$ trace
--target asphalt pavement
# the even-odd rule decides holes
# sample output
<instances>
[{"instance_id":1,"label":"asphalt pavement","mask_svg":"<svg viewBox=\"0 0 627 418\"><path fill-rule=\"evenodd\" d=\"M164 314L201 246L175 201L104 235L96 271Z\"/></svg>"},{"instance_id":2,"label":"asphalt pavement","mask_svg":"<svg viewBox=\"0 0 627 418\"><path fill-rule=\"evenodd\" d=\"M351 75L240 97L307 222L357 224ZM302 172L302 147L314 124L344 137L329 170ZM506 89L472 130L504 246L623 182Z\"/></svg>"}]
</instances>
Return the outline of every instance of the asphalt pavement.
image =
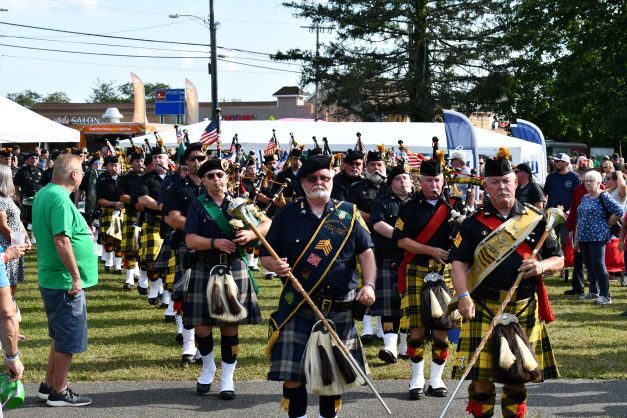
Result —
<instances>
[{"instance_id":1,"label":"asphalt pavement","mask_svg":"<svg viewBox=\"0 0 627 418\"><path fill-rule=\"evenodd\" d=\"M195 392L195 381L149 381L137 382L121 381L117 382L73 382L70 386L76 392L94 399L92 405L78 408L54 408L46 406L35 398L38 384L25 384L27 398L20 409L5 412L6 417L180 417L210 416L224 418L283 417L288 416L279 409L281 386L278 382L255 381L235 382L237 397L234 401L221 401L216 393L218 386L217 380L210 394L199 397ZM554 380L539 384L528 385L528 417L627 417L627 380ZM407 397L407 381L374 381L375 386L395 417L438 417L447 402L446 398L426 398L411 402ZM366 386L344 396L344 405L338 417L366 417L371 418L388 416L371 391ZM467 389L467 382L460 390L447 413L447 417L470 417L465 413ZM317 397L309 395L308 417L318 417ZM500 417L499 396L494 417ZM451 393L456 382L448 381L447 385Z\"/></svg>"}]
</instances>

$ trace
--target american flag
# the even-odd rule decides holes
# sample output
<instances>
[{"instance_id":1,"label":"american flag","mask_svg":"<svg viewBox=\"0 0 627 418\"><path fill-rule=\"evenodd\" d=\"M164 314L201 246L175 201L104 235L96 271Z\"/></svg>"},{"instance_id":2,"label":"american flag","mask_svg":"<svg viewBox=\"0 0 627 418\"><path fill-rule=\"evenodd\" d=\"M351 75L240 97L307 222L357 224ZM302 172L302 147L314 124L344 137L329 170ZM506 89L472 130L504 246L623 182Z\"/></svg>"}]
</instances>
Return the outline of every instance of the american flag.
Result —
<instances>
[{"instance_id":1,"label":"american flag","mask_svg":"<svg viewBox=\"0 0 627 418\"><path fill-rule=\"evenodd\" d=\"M209 124L202 133L200 137L200 142L205 145L211 145L219 139L218 134L217 127L218 129L218 124L216 118L209 123Z\"/></svg>"},{"instance_id":2,"label":"american flag","mask_svg":"<svg viewBox=\"0 0 627 418\"><path fill-rule=\"evenodd\" d=\"M263 152L266 156L274 154L277 146L276 141L276 139L273 135L264 149Z\"/></svg>"},{"instance_id":3,"label":"american flag","mask_svg":"<svg viewBox=\"0 0 627 418\"><path fill-rule=\"evenodd\" d=\"M414 168L420 168L421 162L425 159L423 155L421 154L416 154L408 151L402 155L405 160L409 166L409 167Z\"/></svg>"}]
</instances>

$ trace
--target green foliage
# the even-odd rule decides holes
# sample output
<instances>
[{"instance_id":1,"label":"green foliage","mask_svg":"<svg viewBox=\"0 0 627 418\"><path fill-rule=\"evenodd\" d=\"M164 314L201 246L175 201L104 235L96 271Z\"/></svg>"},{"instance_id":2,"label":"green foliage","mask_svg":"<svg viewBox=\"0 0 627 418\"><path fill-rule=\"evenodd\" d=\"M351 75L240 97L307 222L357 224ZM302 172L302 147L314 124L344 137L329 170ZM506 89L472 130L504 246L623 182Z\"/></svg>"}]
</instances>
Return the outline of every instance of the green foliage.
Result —
<instances>
[{"instance_id":1,"label":"green foliage","mask_svg":"<svg viewBox=\"0 0 627 418\"><path fill-rule=\"evenodd\" d=\"M625 77L627 50L627 36L624 29L627 24L626 2L619 0L589 0L581 1L559 0L517 0L509 17L511 25L505 41L516 54L512 64L512 76L506 88L506 99L499 109L510 118L518 117L533 121L542 128L546 137L598 145L617 147L626 136L625 117L627 110L627 84Z\"/></svg>"},{"instance_id":2,"label":"green foliage","mask_svg":"<svg viewBox=\"0 0 627 418\"><path fill-rule=\"evenodd\" d=\"M7 98L25 107L30 108L36 103L40 102L42 100L42 96L38 93L28 89L21 92L11 93L7 94Z\"/></svg>"},{"instance_id":3,"label":"green foliage","mask_svg":"<svg viewBox=\"0 0 627 418\"><path fill-rule=\"evenodd\" d=\"M145 83L144 85L146 102L154 102L155 100L154 94L156 90L161 89L165 89L170 88L170 85L168 84L158 82L156 83ZM129 102L133 101L133 88L132 83L128 82L123 84L118 87L118 91L119 91L124 101Z\"/></svg>"},{"instance_id":4,"label":"green foliage","mask_svg":"<svg viewBox=\"0 0 627 418\"><path fill-rule=\"evenodd\" d=\"M49 94L43 98L42 102L47 103L70 103L71 101L70 99L65 92L59 91L57 91Z\"/></svg>"},{"instance_id":5,"label":"green foliage","mask_svg":"<svg viewBox=\"0 0 627 418\"><path fill-rule=\"evenodd\" d=\"M92 88L92 93L87 101L91 103L114 103L126 101L119 95L118 88L114 83L114 81L105 81L98 78Z\"/></svg>"},{"instance_id":6,"label":"green foliage","mask_svg":"<svg viewBox=\"0 0 627 418\"><path fill-rule=\"evenodd\" d=\"M495 101L501 97L508 57L501 41L505 27L499 12L508 1L504 0L332 0L322 3L311 0L284 2L285 7L293 9L296 16L312 20L313 25L332 26L332 40L327 41L328 35L322 35L322 50L318 58L314 51L297 49L276 53L273 58L279 60L299 60L303 62L301 84L305 85L320 80L324 105L337 108L338 115L355 115L366 121L384 120L387 116L406 115L413 121L432 121L437 101L443 108L456 107L464 111L493 108Z\"/></svg>"}]
</instances>

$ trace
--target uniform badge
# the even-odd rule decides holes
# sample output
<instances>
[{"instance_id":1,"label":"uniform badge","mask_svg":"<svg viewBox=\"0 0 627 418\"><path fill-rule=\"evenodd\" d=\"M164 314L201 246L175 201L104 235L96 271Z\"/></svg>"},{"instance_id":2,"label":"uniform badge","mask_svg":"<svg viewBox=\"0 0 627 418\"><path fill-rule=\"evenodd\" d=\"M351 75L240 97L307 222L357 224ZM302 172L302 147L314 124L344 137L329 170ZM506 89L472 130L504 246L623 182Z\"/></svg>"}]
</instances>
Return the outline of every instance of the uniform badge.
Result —
<instances>
[{"instance_id":1,"label":"uniform badge","mask_svg":"<svg viewBox=\"0 0 627 418\"><path fill-rule=\"evenodd\" d=\"M294 295L292 292L287 292L284 297L286 303L290 304L290 305L294 303L295 296Z\"/></svg>"},{"instance_id":2,"label":"uniform badge","mask_svg":"<svg viewBox=\"0 0 627 418\"><path fill-rule=\"evenodd\" d=\"M403 231L404 227L404 223L401 218L398 218L395 223L394 228L400 230L398 231Z\"/></svg>"},{"instance_id":3,"label":"uniform badge","mask_svg":"<svg viewBox=\"0 0 627 418\"><path fill-rule=\"evenodd\" d=\"M459 247L462 241L462 237L460 233L461 232L457 232L457 233L453 241L453 245L454 244L456 248L460 248Z\"/></svg>"},{"instance_id":4,"label":"uniform badge","mask_svg":"<svg viewBox=\"0 0 627 418\"><path fill-rule=\"evenodd\" d=\"M332 251L333 247L332 247L330 239L325 239L327 240L321 240L316 244L315 248L324 252L325 256L328 256L331 251Z\"/></svg>"},{"instance_id":5,"label":"uniform badge","mask_svg":"<svg viewBox=\"0 0 627 418\"><path fill-rule=\"evenodd\" d=\"M312 252L309 256L307 260L307 262L315 267L317 267L319 264L321 260L321 257Z\"/></svg>"},{"instance_id":6,"label":"uniform badge","mask_svg":"<svg viewBox=\"0 0 627 418\"><path fill-rule=\"evenodd\" d=\"M301 271L301 277L303 280L307 280L310 276L311 272L309 269L305 268Z\"/></svg>"}]
</instances>

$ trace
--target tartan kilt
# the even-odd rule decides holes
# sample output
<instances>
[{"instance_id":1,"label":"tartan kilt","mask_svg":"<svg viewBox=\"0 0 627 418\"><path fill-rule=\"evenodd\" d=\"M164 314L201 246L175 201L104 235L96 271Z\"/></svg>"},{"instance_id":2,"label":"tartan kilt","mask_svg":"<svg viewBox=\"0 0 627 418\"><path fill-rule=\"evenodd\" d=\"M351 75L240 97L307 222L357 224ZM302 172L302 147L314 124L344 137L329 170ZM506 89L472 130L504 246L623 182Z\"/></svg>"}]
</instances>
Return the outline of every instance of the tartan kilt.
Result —
<instances>
[{"instance_id":1,"label":"tartan kilt","mask_svg":"<svg viewBox=\"0 0 627 418\"><path fill-rule=\"evenodd\" d=\"M230 325L234 325L231 323L224 323L210 317L208 308L207 289L209 280L210 272L214 265L209 265L199 260L194 265L192 269L189 285L183 304L183 314L184 326L189 327L200 325L209 326ZM231 273L236 284L239 290L239 301L247 310L248 316L239 322L239 325L252 325L262 323L262 317L256 294L249 278L247 268L243 260L239 258L235 258L230 265Z\"/></svg>"},{"instance_id":2,"label":"tartan kilt","mask_svg":"<svg viewBox=\"0 0 627 418\"><path fill-rule=\"evenodd\" d=\"M400 314L400 309L401 299L398 290L398 263L394 260L377 256L376 261L377 273L375 295L376 299L374 304L368 309L371 316L387 316L398 317ZM396 268L391 267L394 264Z\"/></svg>"},{"instance_id":3,"label":"tartan kilt","mask_svg":"<svg viewBox=\"0 0 627 418\"><path fill-rule=\"evenodd\" d=\"M145 263L155 261L159 253L162 242L160 235L160 223L150 223L144 222L142 225L141 240L139 252L139 256L140 262Z\"/></svg>"},{"instance_id":4,"label":"tartan kilt","mask_svg":"<svg viewBox=\"0 0 627 418\"><path fill-rule=\"evenodd\" d=\"M400 314L400 329L425 328L424 322L422 318L421 309L421 297L422 287L424 283L423 279L426 274L435 270L432 268L418 266L410 264L406 267L406 276L407 284L405 293L401 295ZM449 289L453 289L452 285L450 265L447 265L443 273L445 284Z\"/></svg>"},{"instance_id":5,"label":"tartan kilt","mask_svg":"<svg viewBox=\"0 0 627 418\"><path fill-rule=\"evenodd\" d=\"M129 253L133 253L132 248L133 234L134 232L133 227L136 226L137 219L136 215L127 214L123 223L122 234L122 239L120 247L122 252Z\"/></svg>"},{"instance_id":6,"label":"tartan kilt","mask_svg":"<svg viewBox=\"0 0 627 418\"><path fill-rule=\"evenodd\" d=\"M517 315L529 303L527 307L518 317L521 327L528 339L541 372L542 380L559 378L559 374L554 355L544 322L538 319L537 297L534 292L533 300L528 298L510 302L503 312ZM472 356L482 337L489 327L493 317L475 302L475 318L463 321L453 370L453 379L460 379L467 362ZM467 378L473 380L494 381L493 374L492 336L490 336ZM501 302L505 297L507 291L500 291L500 300L490 299L480 299L488 309L495 313L498 311Z\"/></svg>"},{"instance_id":7,"label":"tartan kilt","mask_svg":"<svg viewBox=\"0 0 627 418\"><path fill-rule=\"evenodd\" d=\"M165 271L168 269L171 256L173 253L171 244L173 235L176 232L171 230L167 231L162 241L161 246L154 263L153 268L156 271Z\"/></svg>"},{"instance_id":8,"label":"tartan kilt","mask_svg":"<svg viewBox=\"0 0 627 418\"><path fill-rule=\"evenodd\" d=\"M174 279L174 283L176 283L184 272L185 270L184 265L185 265L184 261L186 256L190 251L186 245L185 240L185 235L183 234L178 246L174 252L176 257L175 261L174 274L175 274Z\"/></svg>"},{"instance_id":9,"label":"tartan kilt","mask_svg":"<svg viewBox=\"0 0 627 418\"><path fill-rule=\"evenodd\" d=\"M278 381L291 380L306 383L306 379L302 361L308 340L313 326L318 320L313 311L304 304L295 315L281 328L278 339L272 348L270 358L270 367L267 380ZM363 348L356 329L353 312L350 310L342 312L330 312L324 313L325 317L334 322L337 334L349 350L352 356L368 375L369 371ZM354 300L355 292L348 293Z\"/></svg>"},{"instance_id":10,"label":"tartan kilt","mask_svg":"<svg viewBox=\"0 0 627 418\"><path fill-rule=\"evenodd\" d=\"M106 232L111 225L112 216L113 214L114 208L110 207L101 207L100 221L99 226L99 240L104 240L107 236ZM101 242L101 244L105 241Z\"/></svg>"}]
</instances>

